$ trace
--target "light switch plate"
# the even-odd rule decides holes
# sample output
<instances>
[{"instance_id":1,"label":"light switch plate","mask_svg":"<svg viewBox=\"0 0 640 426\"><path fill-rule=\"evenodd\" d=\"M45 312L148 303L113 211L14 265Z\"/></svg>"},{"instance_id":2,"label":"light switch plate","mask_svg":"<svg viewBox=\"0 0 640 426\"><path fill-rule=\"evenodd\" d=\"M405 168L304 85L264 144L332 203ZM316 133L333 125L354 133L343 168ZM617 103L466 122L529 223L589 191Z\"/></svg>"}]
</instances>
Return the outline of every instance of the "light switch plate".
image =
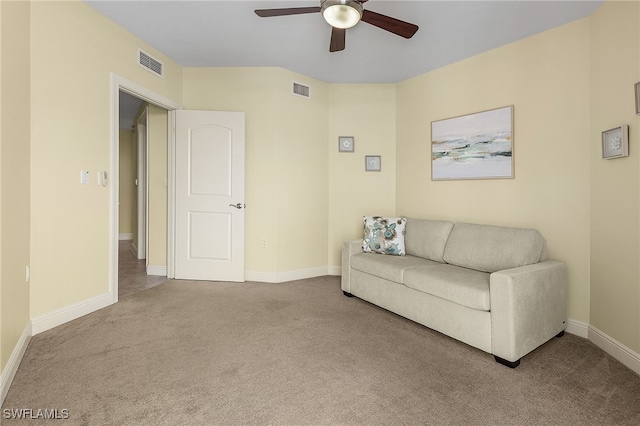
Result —
<instances>
[{"instance_id":1,"label":"light switch plate","mask_svg":"<svg viewBox=\"0 0 640 426\"><path fill-rule=\"evenodd\" d=\"M83 184L89 184L89 171L81 171L81 178L80 183Z\"/></svg>"}]
</instances>

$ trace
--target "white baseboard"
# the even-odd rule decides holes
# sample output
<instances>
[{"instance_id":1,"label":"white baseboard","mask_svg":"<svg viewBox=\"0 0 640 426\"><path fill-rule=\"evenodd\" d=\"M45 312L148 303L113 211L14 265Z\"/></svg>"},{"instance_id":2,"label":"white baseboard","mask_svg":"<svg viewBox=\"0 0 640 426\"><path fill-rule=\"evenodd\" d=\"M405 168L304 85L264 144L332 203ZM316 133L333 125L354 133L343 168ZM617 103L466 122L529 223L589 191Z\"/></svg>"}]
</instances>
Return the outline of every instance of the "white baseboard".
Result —
<instances>
[{"instance_id":1,"label":"white baseboard","mask_svg":"<svg viewBox=\"0 0 640 426\"><path fill-rule=\"evenodd\" d=\"M593 326L589 326L588 340L589 340L613 357L629 368L637 374L640 375L640 354L636 353L629 348L607 335Z\"/></svg>"},{"instance_id":2,"label":"white baseboard","mask_svg":"<svg viewBox=\"0 0 640 426\"><path fill-rule=\"evenodd\" d=\"M53 328L101 309L114 303L112 293L106 293L101 295L52 312L33 319L31 323L32 334L35 335Z\"/></svg>"},{"instance_id":3,"label":"white baseboard","mask_svg":"<svg viewBox=\"0 0 640 426\"><path fill-rule=\"evenodd\" d=\"M133 233L122 233L120 234L119 235L119 239L120 241L125 240L133 240Z\"/></svg>"},{"instance_id":4,"label":"white baseboard","mask_svg":"<svg viewBox=\"0 0 640 426\"><path fill-rule=\"evenodd\" d=\"M636 373L640 375L640 354L636 353L632 350L596 328L588 324L581 321L569 319L567 322L566 332L582 337L590 341L617 360L629 368Z\"/></svg>"},{"instance_id":5,"label":"white baseboard","mask_svg":"<svg viewBox=\"0 0 640 426\"><path fill-rule=\"evenodd\" d=\"M3 404L6 396L17 371L26 350L32 334L32 326L30 322L28 322L11 354L11 355L0 376L0 406Z\"/></svg>"},{"instance_id":6,"label":"white baseboard","mask_svg":"<svg viewBox=\"0 0 640 426\"><path fill-rule=\"evenodd\" d=\"M576 335L583 338L588 339L589 324L576 320L568 319L567 324L565 331L568 333Z\"/></svg>"},{"instance_id":7,"label":"white baseboard","mask_svg":"<svg viewBox=\"0 0 640 426\"><path fill-rule=\"evenodd\" d=\"M167 266L151 265L147 265L147 275L160 276L167 276Z\"/></svg>"},{"instance_id":8,"label":"white baseboard","mask_svg":"<svg viewBox=\"0 0 640 426\"><path fill-rule=\"evenodd\" d=\"M316 277L320 276L329 275L329 267L318 267L314 268L282 272L265 272L245 271L245 277L246 281L250 281L274 283L278 283Z\"/></svg>"}]
</instances>

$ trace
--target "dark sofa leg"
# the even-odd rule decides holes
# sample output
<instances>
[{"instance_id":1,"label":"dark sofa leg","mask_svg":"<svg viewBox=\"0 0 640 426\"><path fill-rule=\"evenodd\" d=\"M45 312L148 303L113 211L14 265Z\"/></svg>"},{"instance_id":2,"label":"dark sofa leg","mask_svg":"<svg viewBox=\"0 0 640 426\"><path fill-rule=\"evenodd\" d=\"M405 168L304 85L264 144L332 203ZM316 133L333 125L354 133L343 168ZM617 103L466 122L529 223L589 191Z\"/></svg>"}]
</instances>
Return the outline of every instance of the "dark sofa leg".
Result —
<instances>
[{"instance_id":1,"label":"dark sofa leg","mask_svg":"<svg viewBox=\"0 0 640 426\"><path fill-rule=\"evenodd\" d=\"M495 361L510 368L515 368L520 365L520 359L517 360L512 362L513 361L508 361L504 359L494 355Z\"/></svg>"},{"instance_id":2,"label":"dark sofa leg","mask_svg":"<svg viewBox=\"0 0 640 426\"><path fill-rule=\"evenodd\" d=\"M349 297L354 297L354 295L345 291L343 291L344 296Z\"/></svg>"},{"instance_id":3,"label":"dark sofa leg","mask_svg":"<svg viewBox=\"0 0 640 426\"><path fill-rule=\"evenodd\" d=\"M555 336L558 338L560 338L564 336L565 331L564 330L562 331Z\"/></svg>"}]
</instances>

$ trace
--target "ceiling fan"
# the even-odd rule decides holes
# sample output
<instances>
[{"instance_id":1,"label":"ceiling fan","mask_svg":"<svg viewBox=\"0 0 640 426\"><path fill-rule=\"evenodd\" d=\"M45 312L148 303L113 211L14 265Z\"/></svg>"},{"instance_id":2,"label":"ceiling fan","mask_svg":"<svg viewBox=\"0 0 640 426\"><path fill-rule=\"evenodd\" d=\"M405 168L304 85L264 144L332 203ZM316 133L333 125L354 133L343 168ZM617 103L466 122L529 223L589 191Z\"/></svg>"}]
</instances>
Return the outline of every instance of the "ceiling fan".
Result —
<instances>
[{"instance_id":1,"label":"ceiling fan","mask_svg":"<svg viewBox=\"0 0 640 426\"><path fill-rule=\"evenodd\" d=\"M345 47L346 29L353 27L360 21L362 21L400 36L409 39L418 31L418 26L404 21L364 9L363 4L368 0L321 0L321 5L317 7L305 7L270 9L259 9L254 12L261 17L269 17L313 13L321 12L325 20L332 26L332 29L329 52L343 51Z\"/></svg>"}]
</instances>

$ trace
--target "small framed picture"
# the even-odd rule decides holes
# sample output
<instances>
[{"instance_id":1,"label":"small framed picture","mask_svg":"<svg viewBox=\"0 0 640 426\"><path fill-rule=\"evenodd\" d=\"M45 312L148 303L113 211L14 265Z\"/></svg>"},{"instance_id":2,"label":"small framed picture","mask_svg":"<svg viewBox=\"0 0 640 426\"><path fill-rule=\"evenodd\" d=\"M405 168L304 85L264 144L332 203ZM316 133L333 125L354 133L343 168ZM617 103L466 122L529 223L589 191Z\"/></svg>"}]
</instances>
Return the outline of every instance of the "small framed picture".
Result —
<instances>
[{"instance_id":1,"label":"small framed picture","mask_svg":"<svg viewBox=\"0 0 640 426\"><path fill-rule=\"evenodd\" d=\"M618 127L602 132L602 155L604 159L611 159L615 158L626 157L629 155L628 148L628 125L623 125Z\"/></svg>"},{"instance_id":2,"label":"small framed picture","mask_svg":"<svg viewBox=\"0 0 640 426\"><path fill-rule=\"evenodd\" d=\"M339 139L339 152L354 152L354 137L350 136L340 136Z\"/></svg>"},{"instance_id":3,"label":"small framed picture","mask_svg":"<svg viewBox=\"0 0 640 426\"><path fill-rule=\"evenodd\" d=\"M377 155L369 155L365 156L365 171L372 171L377 172L381 171L381 156Z\"/></svg>"},{"instance_id":4,"label":"small framed picture","mask_svg":"<svg viewBox=\"0 0 640 426\"><path fill-rule=\"evenodd\" d=\"M636 115L640 115L640 82L639 82L635 84L635 105Z\"/></svg>"}]
</instances>

